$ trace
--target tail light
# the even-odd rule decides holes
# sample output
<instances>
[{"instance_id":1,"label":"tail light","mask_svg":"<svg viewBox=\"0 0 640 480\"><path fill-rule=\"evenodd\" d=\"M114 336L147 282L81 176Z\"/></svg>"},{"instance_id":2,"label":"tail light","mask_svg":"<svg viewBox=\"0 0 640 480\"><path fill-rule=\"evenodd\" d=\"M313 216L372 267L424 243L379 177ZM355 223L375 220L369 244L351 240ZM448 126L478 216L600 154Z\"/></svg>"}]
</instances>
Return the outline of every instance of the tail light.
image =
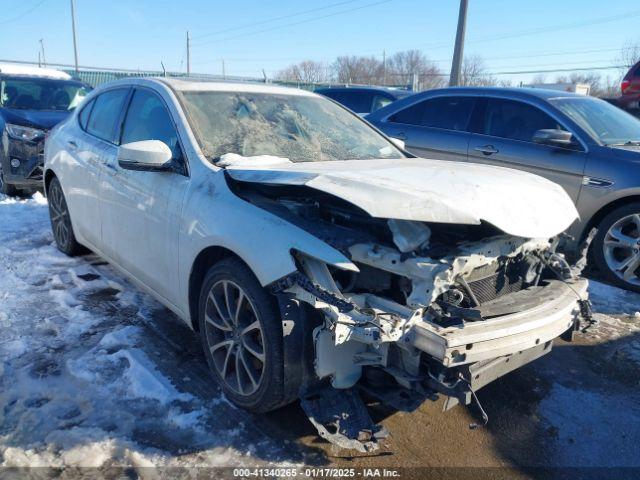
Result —
<instances>
[{"instance_id":1,"label":"tail light","mask_svg":"<svg viewBox=\"0 0 640 480\"><path fill-rule=\"evenodd\" d=\"M622 81L621 86L621 90L623 94L624 94L626 90L630 87L631 83L631 81L626 79Z\"/></svg>"}]
</instances>

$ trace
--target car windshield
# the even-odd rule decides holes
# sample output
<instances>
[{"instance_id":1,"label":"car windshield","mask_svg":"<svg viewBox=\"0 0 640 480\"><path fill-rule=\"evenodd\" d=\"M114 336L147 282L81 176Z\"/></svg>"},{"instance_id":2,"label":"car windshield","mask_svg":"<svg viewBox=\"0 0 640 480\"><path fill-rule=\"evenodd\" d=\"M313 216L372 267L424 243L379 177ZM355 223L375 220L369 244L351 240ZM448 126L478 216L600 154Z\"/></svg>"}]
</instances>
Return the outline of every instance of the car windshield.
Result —
<instances>
[{"instance_id":1,"label":"car windshield","mask_svg":"<svg viewBox=\"0 0 640 480\"><path fill-rule=\"evenodd\" d=\"M328 100L316 96L242 92L201 91L184 91L182 95L183 103L193 130L206 156L210 159L216 159L225 154L232 153L246 157L268 155L286 158L293 162L304 162L404 158L402 152L381 135L357 117Z\"/></svg>"},{"instance_id":2,"label":"car windshield","mask_svg":"<svg viewBox=\"0 0 640 480\"><path fill-rule=\"evenodd\" d=\"M46 110L67 111L75 108L89 92L89 88L78 82L39 78L2 78L0 82L0 106L6 108L40 110Z\"/></svg>"},{"instance_id":3,"label":"car windshield","mask_svg":"<svg viewBox=\"0 0 640 480\"><path fill-rule=\"evenodd\" d=\"M587 97L583 98L565 98L551 99L550 102L573 120L596 140L605 145L620 145L640 143L640 120L618 108L602 100Z\"/></svg>"}]
</instances>

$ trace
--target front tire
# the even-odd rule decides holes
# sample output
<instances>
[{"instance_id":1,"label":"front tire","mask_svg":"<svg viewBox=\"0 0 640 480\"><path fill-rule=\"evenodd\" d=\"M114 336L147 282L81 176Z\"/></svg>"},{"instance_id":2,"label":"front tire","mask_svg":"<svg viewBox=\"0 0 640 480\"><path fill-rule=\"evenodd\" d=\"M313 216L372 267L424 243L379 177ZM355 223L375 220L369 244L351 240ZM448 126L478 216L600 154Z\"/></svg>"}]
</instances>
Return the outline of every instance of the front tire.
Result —
<instances>
[{"instance_id":1,"label":"front tire","mask_svg":"<svg viewBox=\"0 0 640 480\"><path fill-rule=\"evenodd\" d=\"M17 196L18 192L16 188L12 185L5 182L4 177L1 166L0 167L0 193L4 194L8 196Z\"/></svg>"},{"instance_id":2,"label":"front tire","mask_svg":"<svg viewBox=\"0 0 640 480\"><path fill-rule=\"evenodd\" d=\"M206 275L201 289L199 305L199 329L205 356L214 377L221 387L228 399L241 408L258 413L274 410L294 400L285 394L285 381L281 316L275 298L264 290L250 269L240 259L230 258L216 263Z\"/></svg>"},{"instance_id":3,"label":"front tire","mask_svg":"<svg viewBox=\"0 0 640 480\"><path fill-rule=\"evenodd\" d=\"M617 208L605 216L599 224L597 233L593 241L593 257L599 270L607 280L616 285L629 290L640 292L640 202L633 202Z\"/></svg>"},{"instance_id":4,"label":"front tire","mask_svg":"<svg viewBox=\"0 0 640 480\"><path fill-rule=\"evenodd\" d=\"M74 256L83 253L84 249L77 241L73 229L70 218L69 212L62 188L58 179L55 176L51 181L48 188L47 193L51 225L56 245L59 250L69 256Z\"/></svg>"}]
</instances>

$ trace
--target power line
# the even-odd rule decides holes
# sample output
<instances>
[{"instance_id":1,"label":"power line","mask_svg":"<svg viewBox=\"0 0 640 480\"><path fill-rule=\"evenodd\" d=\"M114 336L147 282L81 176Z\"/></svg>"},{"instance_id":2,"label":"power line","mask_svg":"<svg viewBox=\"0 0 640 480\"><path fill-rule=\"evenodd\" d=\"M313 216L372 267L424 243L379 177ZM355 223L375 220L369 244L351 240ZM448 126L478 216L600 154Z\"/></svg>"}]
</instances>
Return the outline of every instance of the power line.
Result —
<instances>
[{"instance_id":1,"label":"power line","mask_svg":"<svg viewBox=\"0 0 640 480\"><path fill-rule=\"evenodd\" d=\"M497 34L474 38L469 39L465 44L472 44L507 39L516 38L550 32L550 31L574 29L592 25L596 25L634 18L640 16L640 10L634 10L607 17L574 22L530 29L507 33ZM432 49L442 49L451 47L451 42L442 42L444 43L422 44L416 46ZM377 53L377 51L370 51L367 53Z\"/></svg>"},{"instance_id":2,"label":"power line","mask_svg":"<svg viewBox=\"0 0 640 480\"><path fill-rule=\"evenodd\" d=\"M207 41L196 44L195 46L200 46L227 41L229 40L251 36L287 27L299 25L305 23L316 21L347 13L382 4L387 3L393 0L382 0L377 2L366 4L359 7L343 10L329 14L308 19L281 25L247 33L215 40Z\"/></svg>"},{"instance_id":3,"label":"power line","mask_svg":"<svg viewBox=\"0 0 640 480\"><path fill-rule=\"evenodd\" d=\"M41 6L46 0L41 0L32 7L20 14L14 17L0 21L0 25L2 25L13 22L19 20L32 12Z\"/></svg>"},{"instance_id":4,"label":"power line","mask_svg":"<svg viewBox=\"0 0 640 480\"><path fill-rule=\"evenodd\" d=\"M316 8L277 17L274 17L260 21L226 29L198 35L194 36L193 39L198 39L229 32L254 26L261 25L275 21L291 18L331 8L342 5L356 2L362 0L348 0Z\"/></svg>"}]
</instances>

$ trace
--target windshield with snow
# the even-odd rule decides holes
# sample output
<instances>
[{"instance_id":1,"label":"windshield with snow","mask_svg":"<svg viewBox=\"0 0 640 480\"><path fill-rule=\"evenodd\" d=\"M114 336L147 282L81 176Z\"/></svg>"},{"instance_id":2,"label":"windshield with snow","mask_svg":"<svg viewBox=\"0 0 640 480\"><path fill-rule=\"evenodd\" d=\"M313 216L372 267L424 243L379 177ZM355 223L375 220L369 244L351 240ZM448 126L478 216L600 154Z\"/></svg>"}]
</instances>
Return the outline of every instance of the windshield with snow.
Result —
<instances>
[{"instance_id":1,"label":"windshield with snow","mask_svg":"<svg viewBox=\"0 0 640 480\"><path fill-rule=\"evenodd\" d=\"M243 92L197 91L184 91L182 95L183 103L193 130L206 156L213 160L230 153L248 157L266 155L286 158L293 162L304 162L403 158L403 154L392 144L356 116L328 100L320 97Z\"/></svg>"},{"instance_id":2,"label":"windshield with snow","mask_svg":"<svg viewBox=\"0 0 640 480\"><path fill-rule=\"evenodd\" d=\"M0 79L0 107L22 109L67 111L75 108L89 92L89 88L78 82L40 78L15 78L8 77Z\"/></svg>"}]
</instances>

